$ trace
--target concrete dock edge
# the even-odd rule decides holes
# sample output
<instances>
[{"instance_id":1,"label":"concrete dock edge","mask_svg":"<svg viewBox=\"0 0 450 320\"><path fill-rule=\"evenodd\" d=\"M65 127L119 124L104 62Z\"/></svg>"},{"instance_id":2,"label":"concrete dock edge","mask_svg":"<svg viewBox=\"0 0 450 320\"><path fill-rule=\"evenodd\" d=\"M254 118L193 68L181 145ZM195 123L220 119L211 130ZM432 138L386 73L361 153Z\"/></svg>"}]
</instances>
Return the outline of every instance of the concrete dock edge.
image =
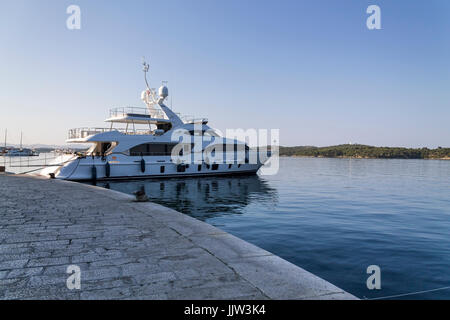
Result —
<instances>
[{"instance_id":1,"label":"concrete dock edge","mask_svg":"<svg viewBox=\"0 0 450 320\"><path fill-rule=\"evenodd\" d=\"M166 207L150 202L135 202L133 196L102 188L73 182L54 180L33 176L0 174L0 299L270 299L357 299L356 297L303 269L271 253L208 224ZM66 268L70 265L78 265L81 271L81 289L68 289L66 282L69 275Z\"/></svg>"}]
</instances>

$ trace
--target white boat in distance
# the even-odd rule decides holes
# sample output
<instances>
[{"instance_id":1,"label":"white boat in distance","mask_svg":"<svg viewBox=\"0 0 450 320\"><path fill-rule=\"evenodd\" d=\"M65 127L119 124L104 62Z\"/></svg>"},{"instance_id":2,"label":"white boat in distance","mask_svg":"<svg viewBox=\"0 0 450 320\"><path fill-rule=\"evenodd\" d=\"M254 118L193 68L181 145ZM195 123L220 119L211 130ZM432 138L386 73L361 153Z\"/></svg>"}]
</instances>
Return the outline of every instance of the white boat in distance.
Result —
<instances>
[{"instance_id":1,"label":"white boat in distance","mask_svg":"<svg viewBox=\"0 0 450 320\"><path fill-rule=\"evenodd\" d=\"M4 155L4 156L11 157L24 157L35 156L39 156L39 153L34 150L26 148L20 148L18 149L13 149L7 150L7 151Z\"/></svg>"},{"instance_id":2,"label":"white boat in distance","mask_svg":"<svg viewBox=\"0 0 450 320\"><path fill-rule=\"evenodd\" d=\"M39 173L53 178L78 181L93 180L156 178L188 176L243 174L255 174L271 155L266 151L259 153L250 149L245 143L234 139L225 139L209 126L207 118L181 117L163 103L168 95L168 88L163 84L158 91L149 88L146 76L148 65L144 61L144 72L147 89L142 92L141 97L147 108L125 107L111 109L109 117L105 121L110 124L109 128L79 128L69 130L68 143L93 144L85 154L61 155ZM124 128L114 128L114 124L121 124Z\"/></svg>"},{"instance_id":3,"label":"white boat in distance","mask_svg":"<svg viewBox=\"0 0 450 320\"><path fill-rule=\"evenodd\" d=\"M22 147L23 133L21 132L20 144L20 148L10 148L10 149L6 147L6 131L5 133L5 147L2 147L0 154L2 154L7 157L22 157L39 156L39 153L33 149L25 148Z\"/></svg>"}]
</instances>

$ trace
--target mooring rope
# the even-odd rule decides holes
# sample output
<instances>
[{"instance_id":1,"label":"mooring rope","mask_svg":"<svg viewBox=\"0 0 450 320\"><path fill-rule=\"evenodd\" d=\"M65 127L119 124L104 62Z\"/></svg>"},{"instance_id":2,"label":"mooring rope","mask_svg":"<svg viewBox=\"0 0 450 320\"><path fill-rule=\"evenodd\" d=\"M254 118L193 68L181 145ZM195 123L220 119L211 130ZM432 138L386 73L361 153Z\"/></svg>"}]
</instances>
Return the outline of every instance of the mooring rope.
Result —
<instances>
[{"instance_id":1,"label":"mooring rope","mask_svg":"<svg viewBox=\"0 0 450 320\"><path fill-rule=\"evenodd\" d=\"M393 298L407 296L425 293L443 290L450 289L450 286L446 286L448 287L443 287L434 289L419 291L401 294L395 295L385 296L381 297L369 298L364 297L365 300L377 300Z\"/></svg>"},{"instance_id":2,"label":"mooring rope","mask_svg":"<svg viewBox=\"0 0 450 320\"><path fill-rule=\"evenodd\" d=\"M45 167L40 167L40 168L24 172L18 173L19 174L26 174L36 171L41 170Z\"/></svg>"}]
</instances>

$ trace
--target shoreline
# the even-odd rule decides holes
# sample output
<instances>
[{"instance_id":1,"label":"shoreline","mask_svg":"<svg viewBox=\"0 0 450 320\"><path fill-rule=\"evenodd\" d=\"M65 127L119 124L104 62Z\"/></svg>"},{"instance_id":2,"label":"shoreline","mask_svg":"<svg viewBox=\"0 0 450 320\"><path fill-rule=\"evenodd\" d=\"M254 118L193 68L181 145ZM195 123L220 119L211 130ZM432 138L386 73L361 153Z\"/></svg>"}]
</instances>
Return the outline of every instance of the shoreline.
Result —
<instances>
[{"instance_id":1,"label":"shoreline","mask_svg":"<svg viewBox=\"0 0 450 320\"><path fill-rule=\"evenodd\" d=\"M279 155L279 157L294 158L316 158L337 159L368 159L389 160L450 160L450 157L436 158L390 158L370 157L365 157L339 156L333 157L321 156L317 156L297 155Z\"/></svg>"}]
</instances>

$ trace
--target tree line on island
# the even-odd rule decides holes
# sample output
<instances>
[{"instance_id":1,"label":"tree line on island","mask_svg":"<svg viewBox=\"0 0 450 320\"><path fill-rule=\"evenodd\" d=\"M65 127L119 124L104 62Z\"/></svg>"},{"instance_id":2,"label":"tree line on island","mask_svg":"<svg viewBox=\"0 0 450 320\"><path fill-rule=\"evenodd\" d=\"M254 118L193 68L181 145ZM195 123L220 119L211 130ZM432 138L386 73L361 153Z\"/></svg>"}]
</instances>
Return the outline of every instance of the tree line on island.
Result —
<instances>
[{"instance_id":1,"label":"tree line on island","mask_svg":"<svg viewBox=\"0 0 450 320\"><path fill-rule=\"evenodd\" d=\"M357 144L344 144L335 146L321 147L309 146L279 147L279 156L286 156L311 157L344 158L371 158L394 159L450 159L450 148L445 148L439 147L435 149L423 148L384 147L379 147Z\"/></svg>"}]
</instances>

